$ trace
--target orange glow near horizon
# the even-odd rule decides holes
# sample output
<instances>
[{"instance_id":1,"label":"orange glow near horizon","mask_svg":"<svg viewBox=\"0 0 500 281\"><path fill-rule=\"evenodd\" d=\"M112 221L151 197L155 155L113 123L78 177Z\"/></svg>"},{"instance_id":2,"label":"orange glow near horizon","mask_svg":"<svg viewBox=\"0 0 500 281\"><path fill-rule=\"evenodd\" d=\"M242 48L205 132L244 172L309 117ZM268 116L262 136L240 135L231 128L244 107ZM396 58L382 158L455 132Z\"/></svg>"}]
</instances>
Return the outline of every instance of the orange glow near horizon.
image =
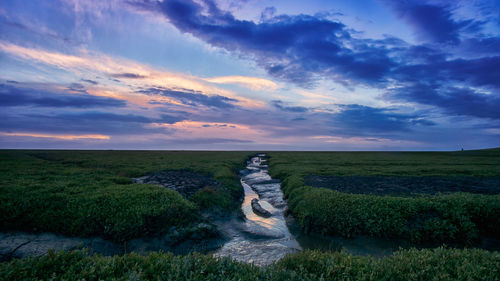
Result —
<instances>
[{"instance_id":1,"label":"orange glow near horizon","mask_svg":"<svg viewBox=\"0 0 500 281\"><path fill-rule=\"evenodd\" d=\"M51 138L63 140L72 140L87 139L108 140L110 139L110 136L95 134L73 135L48 134L30 133L12 133L0 132L0 135L7 136L14 136L40 138Z\"/></svg>"}]
</instances>

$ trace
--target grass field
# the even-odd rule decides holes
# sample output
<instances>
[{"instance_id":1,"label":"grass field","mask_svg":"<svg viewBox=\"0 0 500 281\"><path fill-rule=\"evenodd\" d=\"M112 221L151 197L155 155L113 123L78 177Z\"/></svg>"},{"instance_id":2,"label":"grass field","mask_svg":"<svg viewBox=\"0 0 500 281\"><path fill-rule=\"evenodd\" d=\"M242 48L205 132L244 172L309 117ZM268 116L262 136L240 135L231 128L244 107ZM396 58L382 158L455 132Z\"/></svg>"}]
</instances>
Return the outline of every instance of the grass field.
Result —
<instances>
[{"instance_id":1,"label":"grass field","mask_svg":"<svg viewBox=\"0 0 500 281\"><path fill-rule=\"evenodd\" d=\"M399 196L381 196L362 194L351 194L323 188L305 186L304 179L309 175L364 176L446 177L451 180L455 177L472 177L487 178L500 176L500 150L484 150L482 151L445 152L270 152L270 172L272 176L283 180L282 188L288 200L288 207L301 226L308 231L330 234L340 234L347 237L363 234L374 236L405 238L414 242L457 243L472 244L476 243L481 234L500 234L500 195L487 195L464 193L458 193L397 197Z\"/></svg>"},{"instance_id":2,"label":"grass field","mask_svg":"<svg viewBox=\"0 0 500 281\"><path fill-rule=\"evenodd\" d=\"M186 226L199 220L202 209L234 210L239 206L241 191L237 173L251 152L90 151L0 151L0 231L22 230L32 232L46 231L81 236L101 236L120 242L135 237L160 233L173 226ZM309 175L336 176L446 177L452 180L456 177L491 178L500 176L500 150L437 153L333 152L270 152L270 174L283 180L282 188L288 199L289 209L302 227L315 232L348 236L363 234L375 236L406 238L414 242L434 241L473 244L483 233L500 234L500 195L460 193L429 195L384 196L365 194L350 194L327 188L305 186L304 179ZM111 257L89 255L83 251L50 253L45 256L0 263L0 280L269 280L500 280L500 253L476 249L449 249L440 247L432 250L400 250L391 256L380 259L350 255L344 252L327 252L307 251L289 256L272 265L262 268L225 259L217 260L205 255L193 254L178 257L168 253L153 253L146 255L129 254ZM223 189L202 189L188 200L175 191L152 185L134 184L132 178L159 171L170 170L189 170L207 174L223 184Z\"/></svg>"},{"instance_id":3,"label":"grass field","mask_svg":"<svg viewBox=\"0 0 500 281\"><path fill-rule=\"evenodd\" d=\"M9 263L0 263L0 280L225 280L330 280L495 280L499 280L500 272L500 253L468 248L464 250L437 248L432 250L407 250L399 251L389 257L378 259L350 255L343 252L328 253L313 251L307 251L286 257L275 264L262 268L225 259L217 260L208 256L193 254L183 256L161 253L154 253L144 256L133 254L112 257L90 256L81 251L66 253L51 253L43 257L14 260Z\"/></svg>"},{"instance_id":4,"label":"grass field","mask_svg":"<svg viewBox=\"0 0 500 281\"><path fill-rule=\"evenodd\" d=\"M0 231L20 230L30 232L51 232L81 236L100 236L117 241L123 241L135 237L144 236L163 231L172 226L182 226L200 220L199 212L200 207L233 210L239 206L238 199L242 193L237 172L248 156L249 152L188 152L146 151L0 151ZM156 186L134 184L131 178L166 169L184 169L209 174L216 180L222 183L223 188L218 190L202 190L190 201L185 199L177 192Z\"/></svg>"}]
</instances>

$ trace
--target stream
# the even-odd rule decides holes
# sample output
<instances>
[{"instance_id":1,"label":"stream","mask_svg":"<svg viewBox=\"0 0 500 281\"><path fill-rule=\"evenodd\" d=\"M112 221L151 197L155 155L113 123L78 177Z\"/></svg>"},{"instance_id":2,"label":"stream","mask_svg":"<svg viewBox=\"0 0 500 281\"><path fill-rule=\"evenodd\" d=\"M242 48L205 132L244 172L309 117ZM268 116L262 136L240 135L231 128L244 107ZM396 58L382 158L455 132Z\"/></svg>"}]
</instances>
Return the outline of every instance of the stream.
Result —
<instances>
[{"instance_id":1,"label":"stream","mask_svg":"<svg viewBox=\"0 0 500 281\"><path fill-rule=\"evenodd\" d=\"M342 250L355 255L369 255L377 257L386 256L401 248L416 247L405 240L393 240L362 236L351 239L343 238L339 236L326 236L315 234L304 233L300 227L291 216L285 216L286 210L286 203L283 198L279 180L272 179L268 173L267 156L263 154L258 154L249 160L245 169L240 172L241 178L241 184L244 190L244 199L241 206L241 216L224 217L212 221L213 225L202 223L195 227L218 230L222 237L188 239L179 244L172 245L172 239L168 234L156 237L146 237L130 240L124 245L117 244L98 237L89 238L71 237L49 233L35 234L19 232L0 233L0 261L5 261L10 259L44 255L49 249L62 250L69 250L85 247L89 248L91 254L95 252L107 255L114 255L129 252L143 253L160 250L173 252L177 254L186 254L194 251L211 254L215 257L229 257L235 260L262 266L270 264L282 258L286 255L308 249L315 249L335 251ZM492 250L500 250L500 239L484 239L481 248Z\"/></svg>"},{"instance_id":2,"label":"stream","mask_svg":"<svg viewBox=\"0 0 500 281\"><path fill-rule=\"evenodd\" d=\"M243 220L235 218L229 221L218 223L218 229L230 240L214 253L214 257L229 257L239 261L261 265L266 265L282 258L287 254L297 252L303 250L288 229L284 215L286 204L283 199L279 181L272 180L267 171L265 155L261 154L253 157L248 161L246 169L242 171L241 183L244 189L245 196L241 208L245 217ZM257 199L260 206L269 212L271 216L267 217L256 214L252 208L252 200Z\"/></svg>"},{"instance_id":3,"label":"stream","mask_svg":"<svg viewBox=\"0 0 500 281\"><path fill-rule=\"evenodd\" d=\"M382 239L361 236L353 239L348 239L337 236L325 236L317 234L305 234L291 216L285 216L286 204L283 198L279 180L272 179L268 173L268 167L265 154L258 154L247 162L246 169L241 172L241 183L244 189L244 199L241 208L245 218L216 223L219 230L230 240L214 253L214 257L229 257L239 261L261 265L267 265L282 258L287 254L307 249L315 249L337 251L342 249L349 253L357 255L368 255L380 257L389 255L400 248L408 248L412 245L404 241ZM257 214L252 210L251 201L258 198L259 205L272 214L269 218Z\"/></svg>"}]
</instances>

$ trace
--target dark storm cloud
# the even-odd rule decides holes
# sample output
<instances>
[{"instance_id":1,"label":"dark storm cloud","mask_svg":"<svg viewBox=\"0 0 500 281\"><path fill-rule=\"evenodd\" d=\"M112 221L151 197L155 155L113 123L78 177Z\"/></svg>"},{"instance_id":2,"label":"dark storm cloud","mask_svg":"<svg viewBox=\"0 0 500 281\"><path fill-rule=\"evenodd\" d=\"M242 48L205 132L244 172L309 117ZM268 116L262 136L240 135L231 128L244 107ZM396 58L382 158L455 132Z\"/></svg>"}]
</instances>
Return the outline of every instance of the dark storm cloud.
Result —
<instances>
[{"instance_id":1,"label":"dark storm cloud","mask_svg":"<svg viewBox=\"0 0 500 281\"><path fill-rule=\"evenodd\" d=\"M122 134L159 133L167 133L169 130L162 128L148 128L147 125L153 123L167 123L172 124L176 122L184 120L186 118L164 114L159 117L154 118L133 114L120 114L96 111L73 113L64 113L52 114L48 113L40 114L6 113L0 114L0 131L23 131L36 132L41 131L49 133L79 133Z\"/></svg>"},{"instance_id":2,"label":"dark storm cloud","mask_svg":"<svg viewBox=\"0 0 500 281\"><path fill-rule=\"evenodd\" d=\"M308 108L300 106L287 106L280 100L275 100L270 103L274 106L274 107L282 111L300 113L308 111Z\"/></svg>"},{"instance_id":3,"label":"dark storm cloud","mask_svg":"<svg viewBox=\"0 0 500 281\"><path fill-rule=\"evenodd\" d=\"M423 1L414 1L388 0L387 3L396 11L397 15L413 27L420 38L431 42L456 44L460 42L460 32L473 32L478 31L483 23L472 20L454 20L452 16L451 8L443 4L437 5L428 4Z\"/></svg>"},{"instance_id":4,"label":"dark storm cloud","mask_svg":"<svg viewBox=\"0 0 500 281\"><path fill-rule=\"evenodd\" d=\"M251 21L237 20L231 14L221 10L212 1L206 1L203 5L190 1L164 1L158 3L157 8L181 31L192 34L215 46L221 47L231 51L238 51L251 55L273 76L305 86L311 85L316 75L338 76L340 72L345 79L354 79L368 82L379 81L394 63L387 57L387 51L383 48L374 48L348 49L344 44L354 41L342 23L330 21L326 19L305 15L292 16L282 15L264 19L262 23L257 24Z\"/></svg>"},{"instance_id":5,"label":"dark storm cloud","mask_svg":"<svg viewBox=\"0 0 500 281\"><path fill-rule=\"evenodd\" d=\"M200 92L185 89L179 90L175 90L160 88L149 88L149 89L138 91L141 93L149 95L158 95L175 99L185 105L193 106L197 106L201 105L216 108L224 109L235 108L234 103L238 102L238 100L218 95L211 96L205 95ZM161 102L156 101L152 101L153 104L161 104Z\"/></svg>"},{"instance_id":6,"label":"dark storm cloud","mask_svg":"<svg viewBox=\"0 0 500 281\"><path fill-rule=\"evenodd\" d=\"M500 55L500 37L488 37L486 38L471 38L463 40L461 46L463 50L469 54L473 55L479 53L487 55Z\"/></svg>"},{"instance_id":7,"label":"dark storm cloud","mask_svg":"<svg viewBox=\"0 0 500 281\"><path fill-rule=\"evenodd\" d=\"M402 65L393 70L392 77L401 83L424 81L430 82L434 81L440 84L446 84L467 83L473 86L494 88L500 90L500 68L497 66L500 65L500 56L492 56L474 59L457 59L445 60L443 55L436 52L422 52L421 56L422 60L418 61L418 57L414 57L415 52L411 52L408 57L410 57L417 63L410 63Z\"/></svg>"},{"instance_id":8,"label":"dark storm cloud","mask_svg":"<svg viewBox=\"0 0 500 281\"><path fill-rule=\"evenodd\" d=\"M25 106L48 107L69 107L78 108L101 107L122 107L126 106L126 101L110 98L93 96L86 93L82 84L71 84L69 89L74 91L85 92L81 94L70 94L27 88L15 87L11 85L0 84L0 107L15 106Z\"/></svg>"},{"instance_id":9,"label":"dark storm cloud","mask_svg":"<svg viewBox=\"0 0 500 281\"><path fill-rule=\"evenodd\" d=\"M389 35L382 39L358 39L354 31L342 23L318 16L300 15L275 15L272 9L266 9L259 23L237 19L230 13L219 9L213 1L188 1L166 0L161 2L147 1L147 5L137 5L141 8L161 13L180 31L191 34L214 46L239 53L253 59L272 76L305 87L313 87L316 79L328 79L349 87L360 84L384 90L388 85L404 88L416 85L440 85L431 87L437 94L432 96L436 101L427 100L424 91L398 95L386 94L385 98L432 105L439 107L447 114L494 118L498 118L497 114L491 114L489 107L485 107L486 115L481 109L488 104L482 95L477 95L472 91L463 91L456 95L452 89L458 85L463 88L481 87L493 96L487 100L495 104L500 88L500 74L499 37L479 33L484 22L455 18L452 8L443 4L430 4L424 1L387 1L400 17L413 26L426 43L414 45ZM461 105L458 100L469 100L469 107ZM286 109L282 104L274 104L277 108ZM453 52L461 52L469 55L464 57ZM442 96L448 96L447 102L443 102Z\"/></svg>"},{"instance_id":10,"label":"dark storm cloud","mask_svg":"<svg viewBox=\"0 0 500 281\"><path fill-rule=\"evenodd\" d=\"M145 116L133 114L118 114L105 112L91 111L92 112L59 114L53 117L69 121L84 121L109 122L132 123L165 123L172 124L181 121L186 119L179 116L175 116L163 114L158 118L145 117Z\"/></svg>"},{"instance_id":11,"label":"dark storm cloud","mask_svg":"<svg viewBox=\"0 0 500 281\"><path fill-rule=\"evenodd\" d=\"M434 125L434 122L430 121L416 115L411 115L396 113L389 109L376 108L354 104L343 105L340 112L332 115L333 123L336 128L334 132L339 135L346 136L384 136L400 132L409 131L414 125L426 126L430 126Z\"/></svg>"},{"instance_id":12,"label":"dark storm cloud","mask_svg":"<svg viewBox=\"0 0 500 281\"><path fill-rule=\"evenodd\" d=\"M481 93L469 88L447 87L441 87L438 85L428 85L420 83L416 83L413 85L392 90L388 93L394 98L404 100L412 100L421 104L432 105L442 108L450 114L457 115L465 115L496 119L500 119L500 98L490 94Z\"/></svg>"}]
</instances>

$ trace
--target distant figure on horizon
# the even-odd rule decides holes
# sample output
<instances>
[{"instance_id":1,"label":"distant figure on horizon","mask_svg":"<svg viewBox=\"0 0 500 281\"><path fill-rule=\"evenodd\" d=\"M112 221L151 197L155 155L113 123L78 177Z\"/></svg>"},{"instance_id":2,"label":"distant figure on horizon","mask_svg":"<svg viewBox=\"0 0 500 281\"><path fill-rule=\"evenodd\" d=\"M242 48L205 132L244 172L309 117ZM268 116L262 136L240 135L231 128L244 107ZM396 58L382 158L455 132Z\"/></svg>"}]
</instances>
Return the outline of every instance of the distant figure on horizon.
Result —
<instances>
[{"instance_id":1,"label":"distant figure on horizon","mask_svg":"<svg viewBox=\"0 0 500 281\"><path fill-rule=\"evenodd\" d=\"M461 151L464 151L464 148L462 146Z\"/></svg>"}]
</instances>

